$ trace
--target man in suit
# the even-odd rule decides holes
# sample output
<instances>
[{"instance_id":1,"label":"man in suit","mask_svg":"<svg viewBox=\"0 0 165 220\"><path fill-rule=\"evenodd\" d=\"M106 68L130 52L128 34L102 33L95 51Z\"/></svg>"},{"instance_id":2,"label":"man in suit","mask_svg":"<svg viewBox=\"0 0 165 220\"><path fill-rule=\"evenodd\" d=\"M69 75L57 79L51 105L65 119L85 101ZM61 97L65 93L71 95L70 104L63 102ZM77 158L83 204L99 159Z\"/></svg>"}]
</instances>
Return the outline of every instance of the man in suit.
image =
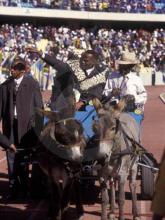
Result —
<instances>
[{"instance_id":1,"label":"man in suit","mask_svg":"<svg viewBox=\"0 0 165 220\"><path fill-rule=\"evenodd\" d=\"M42 119L36 112L36 108L43 108L42 98L38 82L33 79L27 72L27 64L24 60L17 56L14 60L11 66L11 76L4 83L0 85L0 117L2 121L2 126L3 134L13 143L14 143L17 149L17 153L15 154L7 150L7 157L9 177L9 189L10 197L15 197L19 194L21 189L22 195L26 195L28 191L28 181L29 177L28 166L24 161L24 156L26 156L27 149L35 146L39 135L42 128Z\"/></svg>"},{"instance_id":2,"label":"man in suit","mask_svg":"<svg viewBox=\"0 0 165 220\"><path fill-rule=\"evenodd\" d=\"M62 109L66 102L61 99L61 94L63 94L64 98L73 95L73 91L78 91L77 101L76 106L77 110L84 110L84 107L89 104L90 100L94 97L102 98L102 93L105 85L106 79L109 73L109 69L103 64L99 62L99 57L97 53L93 50L88 50L83 53L82 54L80 59L74 57L70 59L65 63L61 60L57 59L55 55L50 55L42 52L35 49L29 48L28 51L31 52L35 52L39 54L39 55L45 62L54 67L57 72L52 90L51 101L51 110L57 110Z\"/></svg>"}]
</instances>

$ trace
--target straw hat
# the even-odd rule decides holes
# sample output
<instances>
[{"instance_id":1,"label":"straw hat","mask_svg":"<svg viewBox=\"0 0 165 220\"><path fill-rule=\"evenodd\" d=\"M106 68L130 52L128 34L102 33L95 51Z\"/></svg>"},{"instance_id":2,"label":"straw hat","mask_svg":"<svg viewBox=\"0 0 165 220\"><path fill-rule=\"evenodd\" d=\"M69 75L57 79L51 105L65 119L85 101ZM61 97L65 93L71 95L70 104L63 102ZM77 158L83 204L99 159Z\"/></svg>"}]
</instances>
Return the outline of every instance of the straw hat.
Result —
<instances>
[{"instance_id":1,"label":"straw hat","mask_svg":"<svg viewBox=\"0 0 165 220\"><path fill-rule=\"evenodd\" d=\"M138 59L137 60L136 56L134 52L132 52L126 51L128 52L123 52L121 59L117 61L117 64L120 65L124 65L135 64L139 64L140 63Z\"/></svg>"}]
</instances>

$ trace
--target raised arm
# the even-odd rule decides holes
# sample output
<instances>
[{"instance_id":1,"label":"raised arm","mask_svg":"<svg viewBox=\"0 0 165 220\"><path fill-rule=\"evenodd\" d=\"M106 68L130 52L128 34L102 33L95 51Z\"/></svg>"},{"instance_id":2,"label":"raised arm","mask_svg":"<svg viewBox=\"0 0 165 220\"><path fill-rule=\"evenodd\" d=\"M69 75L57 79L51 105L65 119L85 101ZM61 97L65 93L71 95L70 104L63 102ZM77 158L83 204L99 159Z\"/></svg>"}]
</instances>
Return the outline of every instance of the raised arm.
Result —
<instances>
[{"instance_id":1,"label":"raised arm","mask_svg":"<svg viewBox=\"0 0 165 220\"><path fill-rule=\"evenodd\" d=\"M65 63L62 61L56 58L56 56L53 56L45 53L41 51L39 51L35 48L27 48L26 50L31 53L37 53L41 59L45 60L44 61L55 69L56 69L57 72L61 73L72 72L72 70L70 66L66 63Z\"/></svg>"}]
</instances>

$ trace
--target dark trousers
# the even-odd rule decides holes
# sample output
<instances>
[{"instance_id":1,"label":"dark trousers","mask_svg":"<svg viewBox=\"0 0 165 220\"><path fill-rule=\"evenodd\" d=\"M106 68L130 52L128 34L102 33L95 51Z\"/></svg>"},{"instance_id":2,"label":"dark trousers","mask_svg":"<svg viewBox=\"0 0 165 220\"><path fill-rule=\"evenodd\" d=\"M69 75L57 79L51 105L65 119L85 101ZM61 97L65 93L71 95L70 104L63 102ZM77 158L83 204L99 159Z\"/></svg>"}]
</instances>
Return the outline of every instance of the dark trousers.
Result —
<instances>
[{"instance_id":1,"label":"dark trousers","mask_svg":"<svg viewBox=\"0 0 165 220\"><path fill-rule=\"evenodd\" d=\"M29 178L29 167L25 160L26 154L25 156L25 152L23 152L19 151L18 132L18 123L17 119L14 119L13 124L13 129L12 138L11 138L13 142L17 147L18 149L18 153L15 154L11 152L7 151L8 172L9 176L9 190L12 195L17 195L20 193L18 192L26 193L28 192Z\"/></svg>"},{"instance_id":2,"label":"dark trousers","mask_svg":"<svg viewBox=\"0 0 165 220\"><path fill-rule=\"evenodd\" d=\"M28 192L29 180L29 168L28 164L24 161L24 155L23 155L20 153L14 154L10 152L7 152L7 156L9 175L9 189L10 193L14 195L18 195L20 192L24 194L25 194Z\"/></svg>"}]
</instances>

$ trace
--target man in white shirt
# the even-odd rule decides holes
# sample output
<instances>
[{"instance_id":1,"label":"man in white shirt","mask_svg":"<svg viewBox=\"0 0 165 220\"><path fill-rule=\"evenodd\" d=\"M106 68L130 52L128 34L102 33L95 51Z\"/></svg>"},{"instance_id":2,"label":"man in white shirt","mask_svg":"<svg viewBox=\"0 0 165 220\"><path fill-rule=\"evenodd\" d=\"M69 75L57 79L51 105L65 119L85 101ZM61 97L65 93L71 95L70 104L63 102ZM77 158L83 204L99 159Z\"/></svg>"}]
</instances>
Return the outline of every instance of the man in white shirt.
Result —
<instances>
[{"instance_id":1,"label":"man in white shirt","mask_svg":"<svg viewBox=\"0 0 165 220\"><path fill-rule=\"evenodd\" d=\"M128 102L128 106L132 101L132 110L127 109L129 110L127 111L135 111L140 114L143 114L144 108L144 104L146 103L147 99L147 93L143 85L143 83L141 79L136 73L134 70L135 65L139 64L139 62L136 57L134 52L125 51L122 55L121 59L117 61L119 72L110 74L106 82L106 84L103 93L104 96L109 97L109 99L112 99L116 97L119 98L127 97L126 99Z\"/></svg>"}]
</instances>

